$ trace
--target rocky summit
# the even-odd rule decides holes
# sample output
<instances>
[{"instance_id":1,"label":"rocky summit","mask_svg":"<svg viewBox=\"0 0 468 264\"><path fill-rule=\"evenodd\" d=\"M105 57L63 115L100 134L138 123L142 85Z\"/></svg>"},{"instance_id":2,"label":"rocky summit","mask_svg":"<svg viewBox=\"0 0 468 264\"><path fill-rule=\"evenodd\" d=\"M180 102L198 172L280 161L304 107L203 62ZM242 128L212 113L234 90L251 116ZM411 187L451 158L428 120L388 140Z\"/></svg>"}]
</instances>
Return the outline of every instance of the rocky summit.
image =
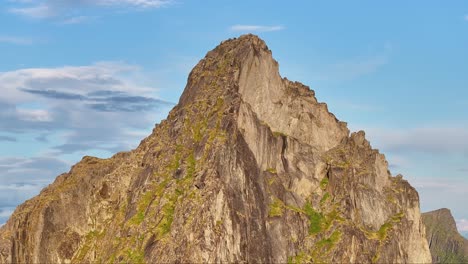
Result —
<instances>
[{"instance_id":1,"label":"rocky summit","mask_svg":"<svg viewBox=\"0 0 468 264\"><path fill-rule=\"evenodd\" d=\"M449 209L444 208L422 214L424 223L426 227L426 234L432 256L433 263L468 263L468 241L458 233L455 221Z\"/></svg>"},{"instance_id":2,"label":"rocky summit","mask_svg":"<svg viewBox=\"0 0 468 264\"><path fill-rule=\"evenodd\" d=\"M363 132L350 133L346 125L329 112L326 104L318 102L313 91L305 85L280 77L278 65L264 41L252 34L223 42L198 63L189 75L188 82L179 102L169 114L135 150L116 154L108 159L85 157L67 173L61 175L38 195L18 207L0 232L0 263L57 263L130 262L134 263L181 262L247 262L280 263L323 262L346 263L430 263L431 257L420 213L418 192L400 176L392 177L384 156L370 146Z\"/></svg>"}]
</instances>

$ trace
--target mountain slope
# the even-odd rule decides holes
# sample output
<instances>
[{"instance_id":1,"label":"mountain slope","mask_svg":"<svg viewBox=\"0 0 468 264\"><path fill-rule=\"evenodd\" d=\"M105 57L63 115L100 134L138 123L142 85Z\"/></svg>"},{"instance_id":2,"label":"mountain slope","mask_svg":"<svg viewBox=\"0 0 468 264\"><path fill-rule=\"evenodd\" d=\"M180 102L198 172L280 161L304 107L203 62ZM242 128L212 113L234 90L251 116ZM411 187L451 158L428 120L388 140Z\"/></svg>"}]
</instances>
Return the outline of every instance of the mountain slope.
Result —
<instances>
[{"instance_id":1,"label":"mountain slope","mask_svg":"<svg viewBox=\"0 0 468 264\"><path fill-rule=\"evenodd\" d=\"M435 263L468 263L468 241L458 233L455 221L449 209L445 208L421 214L426 228L426 234L433 261Z\"/></svg>"},{"instance_id":2,"label":"mountain slope","mask_svg":"<svg viewBox=\"0 0 468 264\"><path fill-rule=\"evenodd\" d=\"M337 120L306 86L280 77L277 63L263 41L251 34L222 43L207 54L192 71L178 105L169 114L134 151L118 154L109 159L86 157L37 196L20 206L0 232L0 262L286 262L395 262L428 263L431 259L420 214L418 193L400 177L391 177L384 156L372 148L362 132L350 134L346 124Z\"/></svg>"}]
</instances>

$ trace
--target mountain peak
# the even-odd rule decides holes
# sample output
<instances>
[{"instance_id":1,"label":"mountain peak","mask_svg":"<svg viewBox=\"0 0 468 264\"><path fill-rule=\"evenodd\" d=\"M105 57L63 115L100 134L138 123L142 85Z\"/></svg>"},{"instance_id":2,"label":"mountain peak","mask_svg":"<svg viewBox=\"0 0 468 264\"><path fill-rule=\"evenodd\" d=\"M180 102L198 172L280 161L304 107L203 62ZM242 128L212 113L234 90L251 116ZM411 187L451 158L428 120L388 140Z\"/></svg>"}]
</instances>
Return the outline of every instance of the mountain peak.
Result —
<instances>
[{"instance_id":1,"label":"mountain peak","mask_svg":"<svg viewBox=\"0 0 468 264\"><path fill-rule=\"evenodd\" d=\"M313 262L342 263L380 262L389 263L427 263L431 259L419 211L419 199L416 190L400 177L392 177L384 156L372 148L362 132L350 134L346 125L329 112L326 104L318 102L313 91L305 85L280 77L278 65L264 41L253 35L245 35L238 38L225 41L208 53L191 71L186 87L179 102L170 113L135 150L115 155L109 159L85 158L35 197L20 206L0 232L0 263L125 262L216 262L309 263Z\"/></svg>"},{"instance_id":2,"label":"mountain peak","mask_svg":"<svg viewBox=\"0 0 468 264\"><path fill-rule=\"evenodd\" d=\"M220 48L233 49L243 48L243 46L252 48L258 50L260 50L269 51L269 50L264 40L257 36L258 35L250 34L244 34L246 35L242 35L237 38L233 38L226 40L222 41L218 47Z\"/></svg>"},{"instance_id":3,"label":"mountain peak","mask_svg":"<svg viewBox=\"0 0 468 264\"><path fill-rule=\"evenodd\" d=\"M200 88L206 86L207 82L211 85L221 84L219 79L223 79L229 83L223 82L223 89L234 88L239 86L239 76L242 70L251 66L252 60L260 61L266 59L270 63L275 64L277 69L278 63L272 57L272 55L265 42L257 36L252 34L243 35L238 38L229 39L222 42L212 50L208 52L204 58L196 65L189 75L187 85L180 99L179 104L185 104L191 100L197 100L198 95L201 91ZM277 71L276 75L280 76Z\"/></svg>"}]
</instances>

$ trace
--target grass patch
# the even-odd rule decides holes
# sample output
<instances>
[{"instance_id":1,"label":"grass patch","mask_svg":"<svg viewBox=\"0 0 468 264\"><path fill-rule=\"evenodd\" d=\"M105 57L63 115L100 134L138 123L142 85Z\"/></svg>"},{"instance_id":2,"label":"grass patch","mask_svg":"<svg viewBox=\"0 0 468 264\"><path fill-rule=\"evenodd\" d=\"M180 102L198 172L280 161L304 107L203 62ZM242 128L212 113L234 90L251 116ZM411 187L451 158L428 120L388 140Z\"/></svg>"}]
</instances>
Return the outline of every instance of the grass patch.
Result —
<instances>
[{"instance_id":1,"label":"grass patch","mask_svg":"<svg viewBox=\"0 0 468 264\"><path fill-rule=\"evenodd\" d=\"M305 211L300 208L294 206L286 205L284 207L289 210L299 213L305 214Z\"/></svg>"},{"instance_id":2,"label":"grass patch","mask_svg":"<svg viewBox=\"0 0 468 264\"><path fill-rule=\"evenodd\" d=\"M368 239L371 239L383 241L387 238L389 232L393 226L392 222L385 222L379 229L379 230L374 232L361 229L364 233Z\"/></svg>"},{"instance_id":3,"label":"grass patch","mask_svg":"<svg viewBox=\"0 0 468 264\"><path fill-rule=\"evenodd\" d=\"M323 190L325 190L327 187L329 183L329 179L326 177L324 177L320 182L320 188Z\"/></svg>"},{"instance_id":4,"label":"grass patch","mask_svg":"<svg viewBox=\"0 0 468 264\"><path fill-rule=\"evenodd\" d=\"M308 201L305 205L304 210L309 219L310 223L309 230L309 234L311 234L311 235L320 233L322 230L322 223L324 219L323 215L319 212L315 211L309 202Z\"/></svg>"},{"instance_id":5,"label":"grass patch","mask_svg":"<svg viewBox=\"0 0 468 264\"><path fill-rule=\"evenodd\" d=\"M77 262L81 262L91 249L96 247L95 246L96 240L102 238L105 234L105 232L99 232L95 230L88 232L85 237L85 241L83 245L79 250L77 256L72 260Z\"/></svg>"},{"instance_id":6,"label":"grass patch","mask_svg":"<svg viewBox=\"0 0 468 264\"><path fill-rule=\"evenodd\" d=\"M323 206L330 197L330 194L327 192L326 192L323 197L322 197L320 201L320 205Z\"/></svg>"},{"instance_id":7,"label":"grass patch","mask_svg":"<svg viewBox=\"0 0 468 264\"><path fill-rule=\"evenodd\" d=\"M203 120L196 123L192 128L192 135L193 139L196 143L200 142L203 138L204 135L207 128L207 119L203 119Z\"/></svg>"},{"instance_id":8,"label":"grass patch","mask_svg":"<svg viewBox=\"0 0 468 264\"><path fill-rule=\"evenodd\" d=\"M406 215L402 212L401 212L397 214L396 214L391 217L391 219L394 223L398 223L402 221L400 220Z\"/></svg>"},{"instance_id":9,"label":"grass patch","mask_svg":"<svg viewBox=\"0 0 468 264\"><path fill-rule=\"evenodd\" d=\"M371 261L371 263L377 263L380 257L380 254L377 252L374 256Z\"/></svg>"},{"instance_id":10,"label":"grass patch","mask_svg":"<svg viewBox=\"0 0 468 264\"><path fill-rule=\"evenodd\" d=\"M267 184L268 182L268 185L272 186L271 185L277 180L273 177L272 176L269 180L268 178Z\"/></svg>"},{"instance_id":11,"label":"grass patch","mask_svg":"<svg viewBox=\"0 0 468 264\"><path fill-rule=\"evenodd\" d=\"M335 208L324 217L322 221L322 229L325 230L329 230L335 220L344 220L339 216L339 212Z\"/></svg>"},{"instance_id":12,"label":"grass patch","mask_svg":"<svg viewBox=\"0 0 468 264\"><path fill-rule=\"evenodd\" d=\"M270 204L269 217L283 216L283 207L284 205L282 201L277 198L274 198L274 200L272 204Z\"/></svg>"},{"instance_id":13,"label":"grass patch","mask_svg":"<svg viewBox=\"0 0 468 264\"><path fill-rule=\"evenodd\" d=\"M160 238L167 234L171 231L171 226L174 218L174 214L176 203L178 196L179 195L175 194L174 195L163 207L161 211L162 217L161 221L158 225L156 229L158 238Z\"/></svg>"},{"instance_id":14,"label":"grass patch","mask_svg":"<svg viewBox=\"0 0 468 264\"><path fill-rule=\"evenodd\" d=\"M377 232L377 238L380 240L385 240L387 237L389 229L393 228L392 227L392 224L389 222L387 222L383 224Z\"/></svg>"},{"instance_id":15,"label":"grass patch","mask_svg":"<svg viewBox=\"0 0 468 264\"><path fill-rule=\"evenodd\" d=\"M196 160L193 152L191 152L187 159L187 176L188 178L192 178L194 174L196 167Z\"/></svg>"},{"instance_id":16,"label":"grass patch","mask_svg":"<svg viewBox=\"0 0 468 264\"><path fill-rule=\"evenodd\" d=\"M310 263L310 256L304 252L302 251L295 256L293 257L288 257L288 259L287 263L290 264L295 264Z\"/></svg>"},{"instance_id":17,"label":"grass patch","mask_svg":"<svg viewBox=\"0 0 468 264\"><path fill-rule=\"evenodd\" d=\"M141 251L134 251L129 249L128 251L127 249L126 255L129 261L129 263L139 264L146 263L144 259L144 253Z\"/></svg>"},{"instance_id":18,"label":"grass patch","mask_svg":"<svg viewBox=\"0 0 468 264\"><path fill-rule=\"evenodd\" d=\"M138 211L130 220L129 222L132 224L136 225L140 225L144 220L145 219L145 215L143 211Z\"/></svg>"},{"instance_id":19,"label":"grass patch","mask_svg":"<svg viewBox=\"0 0 468 264\"><path fill-rule=\"evenodd\" d=\"M275 131L274 133L273 131L273 136L276 137L286 137L287 135L281 132Z\"/></svg>"},{"instance_id":20,"label":"grass patch","mask_svg":"<svg viewBox=\"0 0 468 264\"><path fill-rule=\"evenodd\" d=\"M317 247L322 248L323 248L328 251L329 250L331 250L341 238L342 234L340 231L336 230L335 230L328 238L320 240L321 241L317 242Z\"/></svg>"}]
</instances>

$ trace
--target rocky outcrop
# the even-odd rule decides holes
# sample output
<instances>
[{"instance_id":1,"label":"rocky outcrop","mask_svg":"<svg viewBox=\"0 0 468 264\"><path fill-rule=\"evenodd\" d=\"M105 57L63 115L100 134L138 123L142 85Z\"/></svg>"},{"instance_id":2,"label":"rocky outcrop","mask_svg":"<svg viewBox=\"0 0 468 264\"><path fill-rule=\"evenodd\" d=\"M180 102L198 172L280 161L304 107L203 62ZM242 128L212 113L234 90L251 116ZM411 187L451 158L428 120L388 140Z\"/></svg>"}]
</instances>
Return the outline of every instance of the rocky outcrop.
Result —
<instances>
[{"instance_id":1,"label":"rocky outcrop","mask_svg":"<svg viewBox=\"0 0 468 264\"><path fill-rule=\"evenodd\" d=\"M459 234L456 225L456 223L449 209L444 208L433 211L422 214L424 223L426 227L426 234L432 256L433 263L468 263L468 241Z\"/></svg>"},{"instance_id":2,"label":"rocky outcrop","mask_svg":"<svg viewBox=\"0 0 468 264\"><path fill-rule=\"evenodd\" d=\"M401 176L391 177L384 155L372 149L363 132L350 134L345 123L339 121L328 110L326 104L317 102L313 91L301 84L280 77L277 63L263 41L251 34L222 43L207 54L190 73L187 86L178 104L170 113L134 151L118 154L109 159L86 157L37 196L20 206L0 232L0 262L211 262L336 262L429 263L431 258L420 215L418 193Z\"/></svg>"}]
</instances>

